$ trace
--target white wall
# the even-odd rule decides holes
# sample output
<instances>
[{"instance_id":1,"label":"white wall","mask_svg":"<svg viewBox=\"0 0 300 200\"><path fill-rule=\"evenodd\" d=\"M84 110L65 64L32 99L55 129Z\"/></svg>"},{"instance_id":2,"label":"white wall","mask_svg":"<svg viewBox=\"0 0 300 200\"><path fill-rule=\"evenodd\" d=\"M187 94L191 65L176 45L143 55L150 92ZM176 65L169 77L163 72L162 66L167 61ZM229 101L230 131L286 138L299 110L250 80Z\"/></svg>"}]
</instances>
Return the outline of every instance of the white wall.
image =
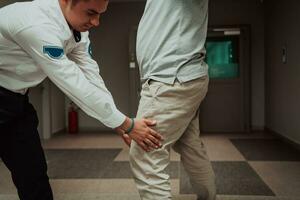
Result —
<instances>
[{"instance_id":1,"label":"white wall","mask_svg":"<svg viewBox=\"0 0 300 200\"><path fill-rule=\"evenodd\" d=\"M300 1L294 0L279 1L267 0L265 2L266 30L266 73L267 77L266 98L266 127L299 144L300 144L300 58L299 54L300 50L300 28L299 24L300 14ZM287 63L283 64L281 60L282 56L282 46L286 46L287 50Z\"/></svg>"},{"instance_id":2,"label":"white wall","mask_svg":"<svg viewBox=\"0 0 300 200\"><path fill-rule=\"evenodd\" d=\"M50 97L51 107L51 134L52 134L65 130L65 122L66 118L65 113L65 95L52 83L51 82L50 89L51 93Z\"/></svg>"},{"instance_id":3,"label":"white wall","mask_svg":"<svg viewBox=\"0 0 300 200\"><path fill-rule=\"evenodd\" d=\"M20 2L29 1L31 0L0 0L0 8L9 4L15 3L16 2Z\"/></svg>"}]
</instances>

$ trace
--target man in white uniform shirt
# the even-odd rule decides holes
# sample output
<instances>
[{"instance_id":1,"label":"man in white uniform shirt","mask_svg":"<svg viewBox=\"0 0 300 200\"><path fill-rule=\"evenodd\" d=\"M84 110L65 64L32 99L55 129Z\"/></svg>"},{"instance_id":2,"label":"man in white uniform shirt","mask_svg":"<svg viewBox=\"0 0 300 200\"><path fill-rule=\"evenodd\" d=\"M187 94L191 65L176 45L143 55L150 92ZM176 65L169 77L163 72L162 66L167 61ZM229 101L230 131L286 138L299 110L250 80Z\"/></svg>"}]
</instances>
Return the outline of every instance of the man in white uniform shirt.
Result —
<instances>
[{"instance_id":1,"label":"man in white uniform shirt","mask_svg":"<svg viewBox=\"0 0 300 200\"><path fill-rule=\"evenodd\" d=\"M74 102L85 112L121 134L126 143L133 138L146 152L159 147L161 136L148 126L154 126L156 121L143 119L139 120L129 119L117 109L110 93L107 89L99 73L98 65L91 57L90 43L87 31L91 28L99 25L100 15L107 10L108 0L37 0L32 2L26 2L13 4L0 9L0 157L12 174L12 178L21 200L49 200L53 199L47 171L47 167L44 154L41 146L37 130L38 121L35 110L28 101L28 89L39 84L47 77L55 84Z\"/></svg>"}]
</instances>

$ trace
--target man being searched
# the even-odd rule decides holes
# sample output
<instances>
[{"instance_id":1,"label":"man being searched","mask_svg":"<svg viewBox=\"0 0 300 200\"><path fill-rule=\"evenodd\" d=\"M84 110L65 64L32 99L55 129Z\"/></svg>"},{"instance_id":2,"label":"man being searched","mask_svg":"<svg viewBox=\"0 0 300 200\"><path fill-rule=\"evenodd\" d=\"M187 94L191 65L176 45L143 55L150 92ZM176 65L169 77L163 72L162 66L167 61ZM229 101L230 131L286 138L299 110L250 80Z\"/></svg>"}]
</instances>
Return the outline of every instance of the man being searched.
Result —
<instances>
[{"instance_id":1,"label":"man being searched","mask_svg":"<svg viewBox=\"0 0 300 200\"><path fill-rule=\"evenodd\" d=\"M52 200L53 197L47 174L47 166L37 130L38 120L35 110L28 100L28 89L39 84L47 77L87 114L97 119L107 126L122 134L124 141L132 139L146 151L160 147L161 136L150 127L155 125L155 121L144 119L137 120L128 118L116 108L112 96L106 87L99 73L99 68L96 62L91 58L90 41L88 35L88 29L99 25L100 15L107 10L108 0L36 0L31 2L16 3L0 9L0 157L10 171L19 196L21 200Z\"/></svg>"}]
</instances>

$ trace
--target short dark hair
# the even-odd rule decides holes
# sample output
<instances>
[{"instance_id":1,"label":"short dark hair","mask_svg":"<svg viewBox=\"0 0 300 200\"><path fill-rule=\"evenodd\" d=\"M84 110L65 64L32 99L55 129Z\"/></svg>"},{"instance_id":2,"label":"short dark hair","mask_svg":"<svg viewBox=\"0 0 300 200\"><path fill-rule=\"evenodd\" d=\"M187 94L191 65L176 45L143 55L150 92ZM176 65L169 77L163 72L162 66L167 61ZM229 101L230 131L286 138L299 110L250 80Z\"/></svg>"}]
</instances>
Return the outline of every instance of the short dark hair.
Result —
<instances>
[{"instance_id":1,"label":"short dark hair","mask_svg":"<svg viewBox=\"0 0 300 200\"><path fill-rule=\"evenodd\" d=\"M88 0L72 0L72 5L74 6L75 5L80 1L90 1Z\"/></svg>"},{"instance_id":2,"label":"short dark hair","mask_svg":"<svg viewBox=\"0 0 300 200\"><path fill-rule=\"evenodd\" d=\"M91 0L72 0L72 6L75 6L78 2L82 1L86 1L86 2ZM106 1L110 1L108 0L103 0Z\"/></svg>"}]
</instances>

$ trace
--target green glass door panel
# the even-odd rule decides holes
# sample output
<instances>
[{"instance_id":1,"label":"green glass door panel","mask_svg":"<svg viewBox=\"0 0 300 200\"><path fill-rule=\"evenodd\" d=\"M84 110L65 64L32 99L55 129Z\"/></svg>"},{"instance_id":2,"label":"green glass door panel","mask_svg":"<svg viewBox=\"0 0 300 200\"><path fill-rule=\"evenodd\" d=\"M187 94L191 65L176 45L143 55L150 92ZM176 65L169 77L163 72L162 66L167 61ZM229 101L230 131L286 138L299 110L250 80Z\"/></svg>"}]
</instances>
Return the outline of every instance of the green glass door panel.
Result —
<instances>
[{"instance_id":1,"label":"green glass door panel","mask_svg":"<svg viewBox=\"0 0 300 200\"><path fill-rule=\"evenodd\" d=\"M239 66L237 56L237 51L236 46L233 40L214 41L210 41L208 40L206 44L206 49L207 53L206 57L206 61L209 67L209 74L210 78L215 79L223 79L238 78L239 76Z\"/></svg>"}]
</instances>

